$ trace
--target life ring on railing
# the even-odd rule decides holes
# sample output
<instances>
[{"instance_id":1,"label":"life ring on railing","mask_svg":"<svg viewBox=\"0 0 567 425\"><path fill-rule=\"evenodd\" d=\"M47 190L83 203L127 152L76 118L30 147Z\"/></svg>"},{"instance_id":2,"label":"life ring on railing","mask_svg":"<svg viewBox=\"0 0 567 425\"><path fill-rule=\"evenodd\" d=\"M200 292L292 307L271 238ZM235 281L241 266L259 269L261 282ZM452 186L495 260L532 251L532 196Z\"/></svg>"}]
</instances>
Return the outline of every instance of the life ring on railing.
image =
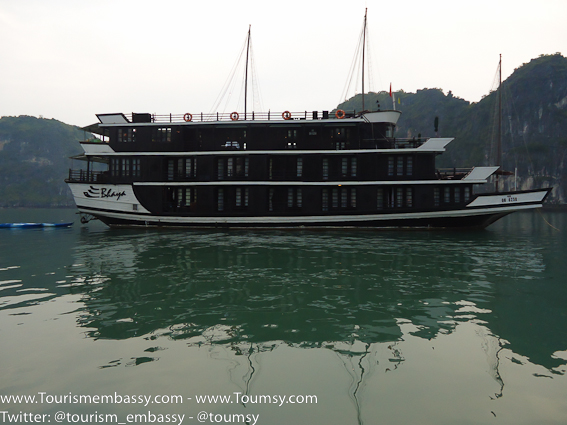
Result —
<instances>
[{"instance_id":1,"label":"life ring on railing","mask_svg":"<svg viewBox=\"0 0 567 425\"><path fill-rule=\"evenodd\" d=\"M339 109L339 110L336 111L335 115L337 119L341 119L345 118L346 114L344 110Z\"/></svg>"},{"instance_id":2,"label":"life ring on railing","mask_svg":"<svg viewBox=\"0 0 567 425\"><path fill-rule=\"evenodd\" d=\"M290 112L288 111L284 111L282 114L282 118L285 120L290 120L292 116Z\"/></svg>"},{"instance_id":3,"label":"life ring on railing","mask_svg":"<svg viewBox=\"0 0 567 425\"><path fill-rule=\"evenodd\" d=\"M230 115L231 120L233 121L237 121L239 118L239 114L236 112L232 112Z\"/></svg>"},{"instance_id":4,"label":"life ring on railing","mask_svg":"<svg viewBox=\"0 0 567 425\"><path fill-rule=\"evenodd\" d=\"M192 115L193 114L188 113L184 114L184 117L183 117L186 122L191 122L192 120Z\"/></svg>"}]
</instances>

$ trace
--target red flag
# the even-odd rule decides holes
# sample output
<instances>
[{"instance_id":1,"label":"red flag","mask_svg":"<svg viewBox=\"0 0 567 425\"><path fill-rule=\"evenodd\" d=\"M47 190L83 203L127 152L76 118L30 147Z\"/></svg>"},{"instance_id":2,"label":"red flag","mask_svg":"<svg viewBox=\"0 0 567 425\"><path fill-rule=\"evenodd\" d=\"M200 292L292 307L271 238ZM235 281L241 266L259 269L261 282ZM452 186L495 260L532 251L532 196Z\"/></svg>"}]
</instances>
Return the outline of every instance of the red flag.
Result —
<instances>
[{"instance_id":1,"label":"red flag","mask_svg":"<svg viewBox=\"0 0 567 425\"><path fill-rule=\"evenodd\" d=\"M389 96L392 97L392 84L390 84L390 89Z\"/></svg>"}]
</instances>

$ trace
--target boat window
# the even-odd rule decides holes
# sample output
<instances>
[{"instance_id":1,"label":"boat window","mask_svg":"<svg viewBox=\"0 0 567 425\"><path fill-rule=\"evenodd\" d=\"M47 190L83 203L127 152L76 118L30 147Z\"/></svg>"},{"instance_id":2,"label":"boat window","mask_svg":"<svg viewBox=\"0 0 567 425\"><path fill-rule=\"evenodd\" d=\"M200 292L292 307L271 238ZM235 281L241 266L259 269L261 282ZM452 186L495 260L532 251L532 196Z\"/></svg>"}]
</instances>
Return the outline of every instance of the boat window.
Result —
<instances>
[{"instance_id":1,"label":"boat window","mask_svg":"<svg viewBox=\"0 0 567 425\"><path fill-rule=\"evenodd\" d=\"M437 187L435 187L434 190L434 206L439 206L440 204L440 189Z\"/></svg>"},{"instance_id":2,"label":"boat window","mask_svg":"<svg viewBox=\"0 0 567 425\"><path fill-rule=\"evenodd\" d=\"M324 188L326 189L322 189L322 211L328 211L329 209L329 193L328 189Z\"/></svg>"},{"instance_id":3,"label":"boat window","mask_svg":"<svg viewBox=\"0 0 567 425\"><path fill-rule=\"evenodd\" d=\"M332 208L338 208L338 188L333 188L332 191Z\"/></svg>"},{"instance_id":4,"label":"boat window","mask_svg":"<svg viewBox=\"0 0 567 425\"><path fill-rule=\"evenodd\" d=\"M290 208L301 208L302 206L302 189L300 188L294 187L292 188L288 188L287 195L287 207Z\"/></svg>"},{"instance_id":5,"label":"boat window","mask_svg":"<svg viewBox=\"0 0 567 425\"><path fill-rule=\"evenodd\" d=\"M300 158L297 158L296 167L296 176L298 177L302 177L303 169L303 160L300 156Z\"/></svg>"},{"instance_id":6,"label":"boat window","mask_svg":"<svg viewBox=\"0 0 567 425\"><path fill-rule=\"evenodd\" d=\"M460 203L460 187L455 187L454 190L454 202L456 203Z\"/></svg>"},{"instance_id":7,"label":"boat window","mask_svg":"<svg viewBox=\"0 0 567 425\"><path fill-rule=\"evenodd\" d=\"M384 195L383 188L378 188L377 191L377 209L380 210L384 208Z\"/></svg>"},{"instance_id":8,"label":"boat window","mask_svg":"<svg viewBox=\"0 0 567 425\"><path fill-rule=\"evenodd\" d=\"M322 174L323 180L328 180L329 176L329 162L328 158L323 158L322 163Z\"/></svg>"},{"instance_id":9,"label":"boat window","mask_svg":"<svg viewBox=\"0 0 567 425\"><path fill-rule=\"evenodd\" d=\"M171 142L171 128L165 127L160 127L158 128L154 128L152 134L152 142Z\"/></svg>"},{"instance_id":10,"label":"boat window","mask_svg":"<svg viewBox=\"0 0 567 425\"><path fill-rule=\"evenodd\" d=\"M274 210L273 200L274 196L274 189L272 188L270 188L268 194L268 210L271 212L275 211Z\"/></svg>"},{"instance_id":11,"label":"boat window","mask_svg":"<svg viewBox=\"0 0 567 425\"><path fill-rule=\"evenodd\" d=\"M404 158L403 156L399 156L397 157L396 174L398 176L402 176L404 172Z\"/></svg>"},{"instance_id":12,"label":"boat window","mask_svg":"<svg viewBox=\"0 0 567 425\"><path fill-rule=\"evenodd\" d=\"M224 209L224 190L223 188L219 188L217 194L217 210L219 211L223 211Z\"/></svg>"},{"instance_id":13,"label":"boat window","mask_svg":"<svg viewBox=\"0 0 567 425\"><path fill-rule=\"evenodd\" d=\"M352 208L356 208L356 188L351 188L350 191L350 207Z\"/></svg>"},{"instance_id":14,"label":"boat window","mask_svg":"<svg viewBox=\"0 0 567 425\"><path fill-rule=\"evenodd\" d=\"M444 201L445 203L449 203L450 201L450 197L451 197L450 193L450 189L449 187L445 187L444 190Z\"/></svg>"},{"instance_id":15,"label":"boat window","mask_svg":"<svg viewBox=\"0 0 567 425\"><path fill-rule=\"evenodd\" d=\"M413 189L411 188L406 188L406 207L411 208L413 207Z\"/></svg>"},{"instance_id":16,"label":"boat window","mask_svg":"<svg viewBox=\"0 0 567 425\"><path fill-rule=\"evenodd\" d=\"M217 174L217 178L220 180L224 179L224 167L225 161L224 163L224 158L220 158L218 159Z\"/></svg>"},{"instance_id":17,"label":"boat window","mask_svg":"<svg viewBox=\"0 0 567 425\"><path fill-rule=\"evenodd\" d=\"M245 188L236 188L235 201L235 206L238 207L248 207L249 197L249 188L247 187Z\"/></svg>"},{"instance_id":18,"label":"boat window","mask_svg":"<svg viewBox=\"0 0 567 425\"><path fill-rule=\"evenodd\" d=\"M393 156L389 156L388 159L388 176L393 176L394 174L394 158Z\"/></svg>"},{"instance_id":19,"label":"boat window","mask_svg":"<svg viewBox=\"0 0 567 425\"><path fill-rule=\"evenodd\" d=\"M233 162L234 164L234 159L232 158L228 158L227 161L227 177L233 177L234 171Z\"/></svg>"},{"instance_id":20,"label":"boat window","mask_svg":"<svg viewBox=\"0 0 567 425\"><path fill-rule=\"evenodd\" d=\"M470 187L465 187L464 190L464 201L467 202L470 200L471 190L470 192Z\"/></svg>"},{"instance_id":21,"label":"boat window","mask_svg":"<svg viewBox=\"0 0 567 425\"><path fill-rule=\"evenodd\" d=\"M134 128L120 128L118 129L117 140L119 142L135 142L136 129Z\"/></svg>"},{"instance_id":22,"label":"boat window","mask_svg":"<svg viewBox=\"0 0 567 425\"><path fill-rule=\"evenodd\" d=\"M132 176L136 178L139 178L141 173L139 172L141 171L140 166L140 159L138 158L133 158L132 161Z\"/></svg>"},{"instance_id":23,"label":"boat window","mask_svg":"<svg viewBox=\"0 0 567 425\"><path fill-rule=\"evenodd\" d=\"M406 175L411 176L413 175L413 157L409 156L408 156L406 160Z\"/></svg>"},{"instance_id":24,"label":"boat window","mask_svg":"<svg viewBox=\"0 0 567 425\"><path fill-rule=\"evenodd\" d=\"M403 205L403 188L399 187L396 191L396 206L397 208L401 208Z\"/></svg>"}]
</instances>

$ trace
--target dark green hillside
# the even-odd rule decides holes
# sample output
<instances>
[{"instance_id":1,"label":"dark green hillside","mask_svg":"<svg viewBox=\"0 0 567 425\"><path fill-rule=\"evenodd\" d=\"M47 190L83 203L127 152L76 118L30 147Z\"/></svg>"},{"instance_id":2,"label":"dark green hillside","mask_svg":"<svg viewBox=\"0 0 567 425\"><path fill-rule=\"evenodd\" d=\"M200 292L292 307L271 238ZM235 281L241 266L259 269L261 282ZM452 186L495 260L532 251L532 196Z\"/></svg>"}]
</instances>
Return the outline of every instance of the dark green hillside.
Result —
<instances>
[{"instance_id":1,"label":"dark green hillside","mask_svg":"<svg viewBox=\"0 0 567 425\"><path fill-rule=\"evenodd\" d=\"M543 185L556 186L552 196L555 201L564 203L566 199L565 189L567 185L567 59L559 54L541 56L518 68L502 85L502 125L503 169L513 171L518 169L518 185L523 188ZM448 146L447 152L438 159L439 167L467 167L475 165L496 165L498 93L494 91L475 104L453 96L450 91L445 95L441 89L423 89L414 93L396 92L396 109L402 111L396 132L397 138L428 137L435 137L434 126L435 117L439 118L439 137L455 137L454 141ZM376 100L379 100L382 109L392 109L392 99L387 92L366 94L365 99L366 109L376 110ZM339 109L360 111L362 107L361 95L358 95L339 105ZM510 188L514 182L509 178L507 183Z\"/></svg>"},{"instance_id":2,"label":"dark green hillside","mask_svg":"<svg viewBox=\"0 0 567 425\"><path fill-rule=\"evenodd\" d=\"M68 125L53 119L49 120L26 116L0 118L0 207L74 206L73 200L69 190L64 180L67 175L70 162L68 157L80 153L81 149L77 141L84 138L84 132L76 127Z\"/></svg>"}]
</instances>

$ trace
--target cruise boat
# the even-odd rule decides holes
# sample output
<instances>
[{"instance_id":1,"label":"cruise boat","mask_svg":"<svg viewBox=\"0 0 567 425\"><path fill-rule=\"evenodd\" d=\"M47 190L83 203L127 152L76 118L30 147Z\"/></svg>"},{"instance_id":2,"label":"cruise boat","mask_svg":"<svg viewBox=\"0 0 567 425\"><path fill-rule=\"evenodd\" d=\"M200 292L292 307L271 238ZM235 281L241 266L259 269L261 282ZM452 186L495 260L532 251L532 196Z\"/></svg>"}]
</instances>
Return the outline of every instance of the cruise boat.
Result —
<instances>
[{"instance_id":1,"label":"cruise boat","mask_svg":"<svg viewBox=\"0 0 567 425\"><path fill-rule=\"evenodd\" d=\"M69 170L68 182L81 215L99 219L110 226L175 226L241 228L247 227L364 228L402 227L423 228L483 228L509 213L541 207L551 188L536 190L486 193L482 188L498 170L498 166L443 170L436 168L435 160L453 139L449 138L430 138L405 140L394 137L394 131L401 112L392 110L349 112L339 110L307 112L206 114L155 115L144 113L117 113L97 115L99 122L85 129L101 137L81 143L85 153L74 158L83 161L84 167Z\"/></svg>"}]
</instances>

